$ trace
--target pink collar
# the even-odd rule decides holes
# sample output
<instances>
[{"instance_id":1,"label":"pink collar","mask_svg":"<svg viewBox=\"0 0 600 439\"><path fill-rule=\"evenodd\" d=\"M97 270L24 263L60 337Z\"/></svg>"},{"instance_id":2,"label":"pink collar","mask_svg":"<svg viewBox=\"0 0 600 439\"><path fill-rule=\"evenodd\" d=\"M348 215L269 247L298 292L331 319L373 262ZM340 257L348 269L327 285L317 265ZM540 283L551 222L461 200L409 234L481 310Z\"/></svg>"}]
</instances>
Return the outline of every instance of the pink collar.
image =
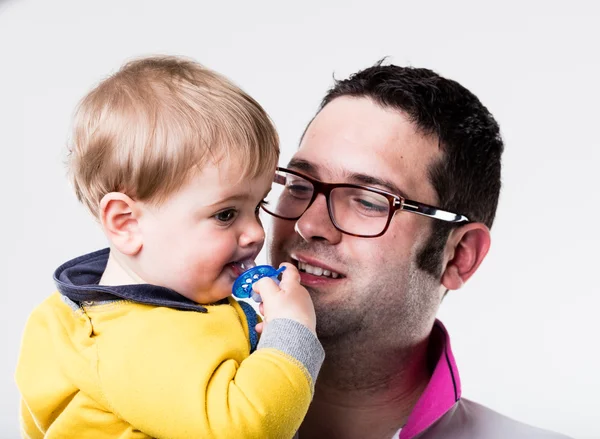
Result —
<instances>
[{"instance_id":1,"label":"pink collar","mask_svg":"<svg viewBox=\"0 0 600 439\"><path fill-rule=\"evenodd\" d=\"M451 349L449 336L444 326L440 321L436 319L430 338L429 354L435 367L428 385L416 404L400 434L399 439L411 439L423 432L450 410L461 397L461 385L457 367Z\"/></svg>"}]
</instances>

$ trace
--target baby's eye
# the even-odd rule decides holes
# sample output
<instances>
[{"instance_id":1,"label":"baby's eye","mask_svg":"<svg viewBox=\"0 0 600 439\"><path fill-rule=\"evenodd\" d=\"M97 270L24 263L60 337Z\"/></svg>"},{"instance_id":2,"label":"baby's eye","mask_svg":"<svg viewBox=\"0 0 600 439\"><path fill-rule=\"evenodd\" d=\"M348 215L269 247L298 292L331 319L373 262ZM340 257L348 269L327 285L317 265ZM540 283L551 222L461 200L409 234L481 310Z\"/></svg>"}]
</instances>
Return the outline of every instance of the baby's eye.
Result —
<instances>
[{"instance_id":1,"label":"baby's eye","mask_svg":"<svg viewBox=\"0 0 600 439\"><path fill-rule=\"evenodd\" d=\"M267 200L263 199L256 207L255 210L255 214L258 215L260 211L261 206L269 204Z\"/></svg>"},{"instance_id":2,"label":"baby's eye","mask_svg":"<svg viewBox=\"0 0 600 439\"><path fill-rule=\"evenodd\" d=\"M234 209L227 209L216 214L214 217L217 221L224 224L229 223L233 221L237 215L237 211Z\"/></svg>"}]
</instances>

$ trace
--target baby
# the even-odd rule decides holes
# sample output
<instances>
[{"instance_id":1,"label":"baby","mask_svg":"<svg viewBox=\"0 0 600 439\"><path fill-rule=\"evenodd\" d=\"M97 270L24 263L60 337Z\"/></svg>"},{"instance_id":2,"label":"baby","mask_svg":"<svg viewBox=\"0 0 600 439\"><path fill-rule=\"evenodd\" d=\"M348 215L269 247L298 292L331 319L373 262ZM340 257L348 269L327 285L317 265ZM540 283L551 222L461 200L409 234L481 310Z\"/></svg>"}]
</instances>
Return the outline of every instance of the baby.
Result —
<instances>
[{"instance_id":1,"label":"baby","mask_svg":"<svg viewBox=\"0 0 600 439\"><path fill-rule=\"evenodd\" d=\"M230 297L233 280L257 257L265 237L258 213L264 198L269 193L279 155L278 136L269 117L258 103L224 77L192 61L173 57L150 57L128 63L85 96L76 112L69 166L77 196L99 221L111 247L68 261L57 269L54 276L58 289L31 314L25 330L16 378L22 396L21 421L24 438L241 438L289 438L294 435L308 409L324 352L315 334L315 312L308 292L299 283L298 269L288 264L278 287L271 279L262 279L253 286L262 297L265 320L259 342L255 326L260 322L251 306Z\"/></svg>"}]
</instances>

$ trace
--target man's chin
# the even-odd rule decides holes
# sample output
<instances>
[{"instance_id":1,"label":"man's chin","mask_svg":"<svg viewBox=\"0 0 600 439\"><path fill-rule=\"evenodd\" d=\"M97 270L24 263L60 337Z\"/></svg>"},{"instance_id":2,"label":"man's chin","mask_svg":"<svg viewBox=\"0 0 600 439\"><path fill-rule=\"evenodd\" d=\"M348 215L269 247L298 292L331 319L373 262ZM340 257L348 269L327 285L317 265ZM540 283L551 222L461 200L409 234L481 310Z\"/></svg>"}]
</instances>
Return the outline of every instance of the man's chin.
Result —
<instances>
[{"instance_id":1,"label":"man's chin","mask_svg":"<svg viewBox=\"0 0 600 439\"><path fill-rule=\"evenodd\" d=\"M342 307L345 300L344 293L340 290L336 288L329 288L310 286L304 285L311 297L316 313L326 317L329 314Z\"/></svg>"},{"instance_id":2,"label":"man's chin","mask_svg":"<svg viewBox=\"0 0 600 439\"><path fill-rule=\"evenodd\" d=\"M355 334L359 327L356 323L357 319L356 315L349 314L339 309L340 303L323 303L315 302L316 323L316 332L319 339L326 344L333 343L349 334Z\"/></svg>"}]
</instances>

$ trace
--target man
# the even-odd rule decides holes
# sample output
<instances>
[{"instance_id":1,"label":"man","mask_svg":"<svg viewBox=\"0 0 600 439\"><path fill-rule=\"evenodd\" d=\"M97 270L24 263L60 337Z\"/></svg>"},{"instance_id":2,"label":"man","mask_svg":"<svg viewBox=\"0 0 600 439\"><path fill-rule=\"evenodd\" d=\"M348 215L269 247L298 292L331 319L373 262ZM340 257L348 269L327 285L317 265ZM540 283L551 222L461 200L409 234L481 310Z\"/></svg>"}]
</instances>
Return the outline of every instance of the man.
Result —
<instances>
[{"instance_id":1,"label":"man","mask_svg":"<svg viewBox=\"0 0 600 439\"><path fill-rule=\"evenodd\" d=\"M299 149L285 170L278 170L265 210L276 217L270 247L272 263L291 262L301 270L301 281L311 293L317 312L317 331L327 356L318 379L313 404L299 432L299 438L375 438L424 439L559 438L564 437L516 422L461 397L460 381L445 328L435 317L446 291L459 289L477 270L490 247L490 233L499 197L503 144L496 121L478 99L461 85L424 69L379 64L336 83L326 96L319 111L305 131Z\"/></svg>"}]
</instances>

